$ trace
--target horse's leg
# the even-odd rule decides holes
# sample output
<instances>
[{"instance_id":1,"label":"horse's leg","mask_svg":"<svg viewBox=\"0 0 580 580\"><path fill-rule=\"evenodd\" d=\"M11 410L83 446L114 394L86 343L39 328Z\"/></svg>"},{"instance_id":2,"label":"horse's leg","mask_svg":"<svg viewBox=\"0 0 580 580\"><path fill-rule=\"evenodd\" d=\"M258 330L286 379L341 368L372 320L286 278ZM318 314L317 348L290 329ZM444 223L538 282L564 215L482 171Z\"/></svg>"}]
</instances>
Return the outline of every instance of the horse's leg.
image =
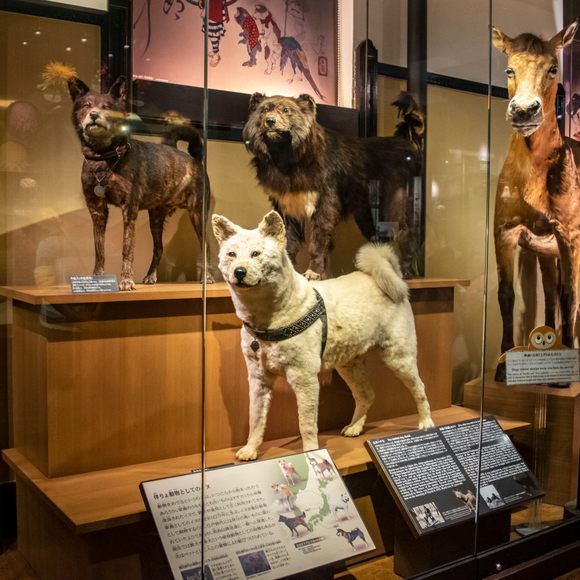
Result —
<instances>
[{"instance_id":1,"label":"horse's leg","mask_svg":"<svg viewBox=\"0 0 580 580\"><path fill-rule=\"evenodd\" d=\"M515 299L514 286L514 269L515 253L518 235L514 230L510 230L501 229L495 231L495 248L498 278L498 300L503 324L501 347L502 354L514 347L513 328L513 312ZM498 364L495 376L496 381L505 382L506 378L505 362Z\"/></svg>"},{"instance_id":2,"label":"horse's leg","mask_svg":"<svg viewBox=\"0 0 580 580\"><path fill-rule=\"evenodd\" d=\"M556 261L553 257L538 256L538 259L541 271L544 294L545 306L545 325L555 329L556 321L556 310L558 305L559 283L559 274Z\"/></svg>"},{"instance_id":3,"label":"horse's leg","mask_svg":"<svg viewBox=\"0 0 580 580\"><path fill-rule=\"evenodd\" d=\"M557 234L558 241L561 256L560 261L561 285L560 290L560 304L562 315L562 340L563 344L570 347L574 347L574 331L578 306L578 285L580 262L580 247L571 243Z\"/></svg>"}]
</instances>

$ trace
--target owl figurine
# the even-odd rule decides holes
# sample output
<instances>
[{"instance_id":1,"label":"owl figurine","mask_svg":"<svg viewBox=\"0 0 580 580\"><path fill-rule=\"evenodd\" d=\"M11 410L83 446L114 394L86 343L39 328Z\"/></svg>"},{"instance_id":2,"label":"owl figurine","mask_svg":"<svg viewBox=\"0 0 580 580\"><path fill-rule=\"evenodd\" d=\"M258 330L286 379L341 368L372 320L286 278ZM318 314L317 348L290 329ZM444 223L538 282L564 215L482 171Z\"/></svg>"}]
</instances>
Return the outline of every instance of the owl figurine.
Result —
<instances>
[{"instance_id":1,"label":"owl figurine","mask_svg":"<svg viewBox=\"0 0 580 580\"><path fill-rule=\"evenodd\" d=\"M548 326L540 326L535 328L530 332L529 337L528 344L523 346L517 346L506 352L515 352L541 350L561 350L569 348L560 342L554 329ZM506 353L503 353L498 359L500 363L506 361Z\"/></svg>"}]
</instances>

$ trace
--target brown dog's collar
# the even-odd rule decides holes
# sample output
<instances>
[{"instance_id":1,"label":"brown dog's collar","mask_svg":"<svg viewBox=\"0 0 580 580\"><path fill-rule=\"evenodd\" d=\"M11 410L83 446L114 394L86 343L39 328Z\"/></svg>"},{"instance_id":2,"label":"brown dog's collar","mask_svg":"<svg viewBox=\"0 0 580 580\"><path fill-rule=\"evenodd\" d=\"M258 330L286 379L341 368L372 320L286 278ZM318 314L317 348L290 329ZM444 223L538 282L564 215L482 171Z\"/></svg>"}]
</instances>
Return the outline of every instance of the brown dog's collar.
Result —
<instances>
[{"instance_id":1,"label":"brown dog's collar","mask_svg":"<svg viewBox=\"0 0 580 580\"><path fill-rule=\"evenodd\" d=\"M315 305L299 320L288 326L277 329L259 330L252 327L247 323L243 322L245 328L254 338L250 346L255 353L259 348L259 344L258 340L271 341L281 341L298 335L308 328L320 318L323 325L321 343L321 359L324 354L327 338L327 314L324 301L322 297L316 289L314 289L317 301Z\"/></svg>"},{"instance_id":2,"label":"brown dog's collar","mask_svg":"<svg viewBox=\"0 0 580 580\"><path fill-rule=\"evenodd\" d=\"M83 154L85 159L93 161L99 161L113 159L120 159L125 156L130 149L130 143L124 143L126 144L116 146L114 149L108 151L101 154L91 155L87 155Z\"/></svg>"}]
</instances>

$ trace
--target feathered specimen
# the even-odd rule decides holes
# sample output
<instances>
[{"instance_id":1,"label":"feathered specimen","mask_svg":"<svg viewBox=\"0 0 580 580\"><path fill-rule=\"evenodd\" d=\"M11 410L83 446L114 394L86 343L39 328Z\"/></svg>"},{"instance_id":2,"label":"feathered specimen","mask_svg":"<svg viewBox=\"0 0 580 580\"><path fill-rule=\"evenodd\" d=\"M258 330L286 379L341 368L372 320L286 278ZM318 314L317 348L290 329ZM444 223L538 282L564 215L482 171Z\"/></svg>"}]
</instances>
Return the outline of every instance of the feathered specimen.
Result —
<instances>
[{"instance_id":1,"label":"feathered specimen","mask_svg":"<svg viewBox=\"0 0 580 580\"><path fill-rule=\"evenodd\" d=\"M69 80L77 77L77 71L74 66L56 61L50 61L45 67L41 75L42 81L40 87L43 91L51 87L60 88L66 90L68 87Z\"/></svg>"}]
</instances>

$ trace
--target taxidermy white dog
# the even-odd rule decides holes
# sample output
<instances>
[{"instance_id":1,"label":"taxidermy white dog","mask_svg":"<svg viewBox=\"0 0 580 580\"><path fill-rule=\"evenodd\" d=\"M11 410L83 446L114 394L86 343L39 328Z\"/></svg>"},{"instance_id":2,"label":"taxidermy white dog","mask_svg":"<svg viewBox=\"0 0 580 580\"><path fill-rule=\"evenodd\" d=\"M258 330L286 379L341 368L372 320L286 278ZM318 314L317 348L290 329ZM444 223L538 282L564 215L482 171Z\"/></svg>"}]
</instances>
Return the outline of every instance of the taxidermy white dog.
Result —
<instances>
[{"instance_id":1,"label":"taxidermy white dog","mask_svg":"<svg viewBox=\"0 0 580 580\"><path fill-rule=\"evenodd\" d=\"M212 216L213 231L219 244L219 267L230 289L237 316L242 320L241 343L248 370L250 394L250 430L247 444L235 454L239 460L255 460L264 435L275 377L283 376L294 390L297 400L300 432L304 451L318 448L318 436L319 370L335 368L351 389L355 400L355 409L351 422L341 431L344 436L357 437L363 429L374 395L363 357L372 347L380 347L384 361L409 390L415 399L419 416L419 429L433 426L423 381L419 377L416 360L417 351L415 327L406 284L402 279L397 258L389 247L367 244L359 250L356 260L357 272L326 281L310 282L295 271L287 254L284 222L277 212L271 211L263 219L256 230L245 230L217 213Z\"/></svg>"}]
</instances>

